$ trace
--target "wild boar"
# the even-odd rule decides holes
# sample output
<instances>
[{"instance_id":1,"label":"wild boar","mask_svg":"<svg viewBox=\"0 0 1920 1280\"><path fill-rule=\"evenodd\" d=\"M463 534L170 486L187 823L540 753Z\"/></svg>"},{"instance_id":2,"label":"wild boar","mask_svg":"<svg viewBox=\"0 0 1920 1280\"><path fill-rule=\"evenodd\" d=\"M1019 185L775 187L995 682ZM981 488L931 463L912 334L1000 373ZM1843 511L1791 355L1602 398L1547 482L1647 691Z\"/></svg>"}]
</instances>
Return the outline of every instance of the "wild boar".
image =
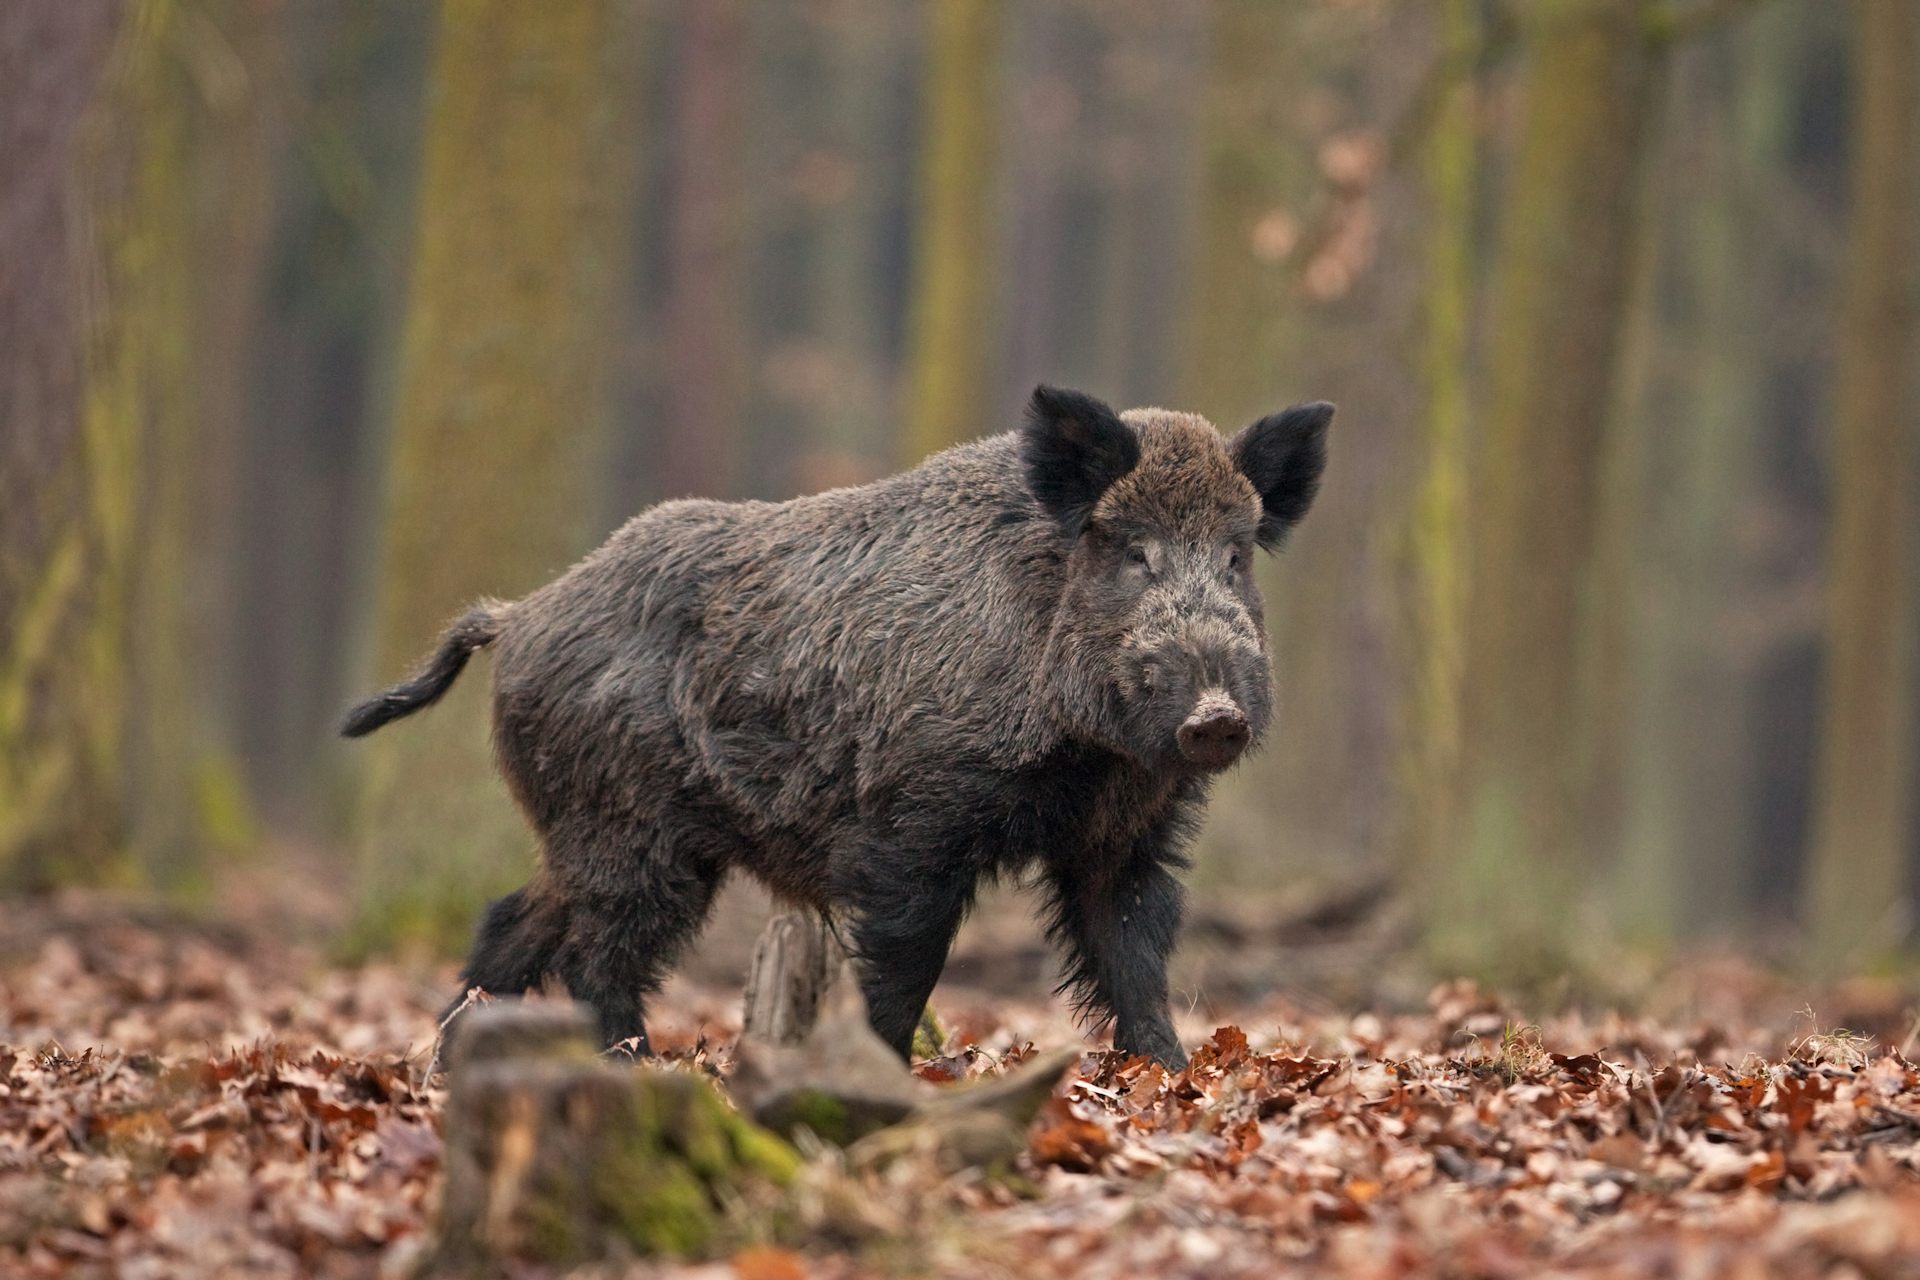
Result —
<instances>
[{"instance_id":1,"label":"wild boar","mask_svg":"<svg viewBox=\"0 0 1920 1280\"><path fill-rule=\"evenodd\" d=\"M1087 394L1041 386L1020 429L958 446L888 479L779 503L672 500L640 514L566 574L513 604L486 603L457 620L416 676L352 710L342 732L356 737L434 702L479 647L495 649L494 742L501 771L543 845L530 884L490 906L464 969L467 984L517 994L553 975L597 1011L608 1044L633 1038L645 1052L644 1003L704 920L721 881L737 870L844 923L876 1032L902 1054L981 882L1032 870L1046 895L1050 928L1081 1011L1113 1024L1116 1047L1176 1066L1186 1059L1169 1017L1166 968L1181 916L1183 855L1214 777L1262 739L1272 717L1272 673L1251 559L1256 545L1273 550L1308 509L1320 481L1332 406L1308 403L1259 420L1228 441L1200 416L1150 408L1119 414Z\"/></svg>"}]
</instances>

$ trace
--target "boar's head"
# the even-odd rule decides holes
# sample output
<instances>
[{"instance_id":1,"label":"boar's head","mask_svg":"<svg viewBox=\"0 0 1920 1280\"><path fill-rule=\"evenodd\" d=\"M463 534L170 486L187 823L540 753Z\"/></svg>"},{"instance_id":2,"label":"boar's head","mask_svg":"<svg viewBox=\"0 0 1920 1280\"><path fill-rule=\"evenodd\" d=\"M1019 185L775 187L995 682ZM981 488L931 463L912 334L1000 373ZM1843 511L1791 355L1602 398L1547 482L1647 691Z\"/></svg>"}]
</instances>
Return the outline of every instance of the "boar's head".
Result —
<instances>
[{"instance_id":1,"label":"boar's head","mask_svg":"<svg viewBox=\"0 0 1920 1280\"><path fill-rule=\"evenodd\" d=\"M1252 558L1256 545L1272 551L1308 509L1321 478L1332 405L1305 404L1262 419L1229 440L1196 415L1149 409L1118 415L1102 402L1079 393L1041 386L1034 394L1021 444L1028 485L1068 542L1066 580L1048 644L1048 660L1067 720L1148 768L1212 772L1228 767L1263 736L1272 717L1272 676Z\"/></svg>"}]
</instances>

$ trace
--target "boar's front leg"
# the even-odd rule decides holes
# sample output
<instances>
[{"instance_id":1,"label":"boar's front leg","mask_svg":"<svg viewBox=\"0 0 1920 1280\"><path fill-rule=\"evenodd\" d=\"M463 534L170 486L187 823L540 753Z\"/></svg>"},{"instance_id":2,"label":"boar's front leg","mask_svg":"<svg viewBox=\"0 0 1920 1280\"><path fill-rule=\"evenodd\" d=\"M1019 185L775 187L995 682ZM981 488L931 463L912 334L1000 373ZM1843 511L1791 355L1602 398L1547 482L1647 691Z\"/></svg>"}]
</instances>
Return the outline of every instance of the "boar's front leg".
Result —
<instances>
[{"instance_id":1,"label":"boar's front leg","mask_svg":"<svg viewBox=\"0 0 1920 1280\"><path fill-rule=\"evenodd\" d=\"M837 878L835 900L850 909L852 943L871 1024L878 1035L904 1059L910 1055L913 1034L942 971L954 939L973 898L974 874L936 857L902 855L894 850L869 849L864 857Z\"/></svg>"},{"instance_id":2,"label":"boar's front leg","mask_svg":"<svg viewBox=\"0 0 1920 1280\"><path fill-rule=\"evenodd\" d=\"M1118 866L1055 866L1048 871L1053 893L1051 935L1067 952L1067 975L1061 989L1072 991L1081 1009L1114 1021L1114 1046L1123 1052L1150 1057L1175 1070L1186 1065L1187 1057L1171 1024L1166 966L1178 932L1183 902L1183 888L1167 865L1154 853L1141 851Z\"/></svg>"}]
</instances>

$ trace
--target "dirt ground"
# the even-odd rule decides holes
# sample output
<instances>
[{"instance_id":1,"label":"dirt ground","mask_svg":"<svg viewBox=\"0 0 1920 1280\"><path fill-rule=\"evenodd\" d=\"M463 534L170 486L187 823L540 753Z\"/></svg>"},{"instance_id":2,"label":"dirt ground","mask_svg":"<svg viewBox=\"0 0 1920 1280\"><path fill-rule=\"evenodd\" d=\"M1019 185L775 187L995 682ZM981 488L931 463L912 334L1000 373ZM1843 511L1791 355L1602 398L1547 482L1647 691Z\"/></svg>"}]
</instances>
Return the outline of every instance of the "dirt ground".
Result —
<instances>
[{"instance_id":1,"label":"dirt ground","mask_svg":"<svg viewBox=\"0 0 1920 1280\"><path fill-rule=\"evenodd\" d=\"M1638 1001L1638 1011L1514 1008L1464 983L1421 986L1384 956L1369 913L1321 904L1278 929L1202 919L1176 978L1194 1066L1178 1075L1101 1050L1046 993L1048 960L1019 909L997 901L969 933L935 1002L950 1034L925 1078L992 1076L1030 1045L1088 1048L1033 1128L1016 1178L949 1176L909 1164L866 1176L837 1167L830 1149L810 1156L864 1204L859 1230L788 1234L713 1260L633 1263L627 1272L771 1280L801 1276L1484 1275L1920 1275L1920 1073L1908 1062L1917 1023L1907 992L1885 983L1810 994L1747 964L1705 957L1674 967ZM437 1011L454 987L449 965L329 963L327 921L278 908L248 911L249 925L210 924L94 896L0 905L0 1275L402 1275L431 1230L440 1174L442 1081L428 1072ZM746 899L654 1007L655 1040L673 1068L728 1077L745 957L762 907Z\"/></svg>"}]
</instances>

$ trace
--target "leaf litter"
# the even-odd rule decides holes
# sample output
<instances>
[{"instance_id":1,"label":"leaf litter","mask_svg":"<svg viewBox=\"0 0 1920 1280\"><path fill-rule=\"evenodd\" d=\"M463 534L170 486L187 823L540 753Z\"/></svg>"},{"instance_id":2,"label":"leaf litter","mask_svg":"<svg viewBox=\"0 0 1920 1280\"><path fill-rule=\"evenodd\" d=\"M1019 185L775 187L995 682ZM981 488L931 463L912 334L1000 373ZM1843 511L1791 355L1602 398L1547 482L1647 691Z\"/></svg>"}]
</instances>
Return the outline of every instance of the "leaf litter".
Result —
<instances>
[{"instance_id":1,"label":"leaf litter","mask_svg":"<svg viewBox=\"0 0 1920 1280\"><path fill-rule=\"evenodd\" d=\"M1043 1110L1011 1175L952 1174L906 1161L864 1174L829 1147L808 1148L823 1201L860 1202L860 1228L819 1215L815 1234L703 1263L634 1263L632 1274L719 1277L1048 1274L1062 1276L1841 1274L1920 1275L1920 1069L1907 1059L1897 995L1878 992L1855 1032L1823 1027L1809 1010L1782 1027L1764 1025L1774 1009L1798 1009L1777 985L1751 981L1751 1022L1595 1014L1532 1019L1465 982L1437 987L1421 1011L1337 1013L1282 1000L1222 1011L1183 1072L1091 1048ZM429 1069L444 969L390 965L338 968L262 937L184 929L104 911L80 927L43 930L0 950L0 1274L28 1276L371 1276L399 1274L429 1233L440 1178L442 1083ZM916 1073L937 1085L993 1076L1079 1034L1055 1006L968 991L943 1008L952 1032ZM658 1038L671 1064L726 1079L738 995L679 984L660 1001ZM0 943L26 936L0 919Z\"/></svg>"}]
</instances>

